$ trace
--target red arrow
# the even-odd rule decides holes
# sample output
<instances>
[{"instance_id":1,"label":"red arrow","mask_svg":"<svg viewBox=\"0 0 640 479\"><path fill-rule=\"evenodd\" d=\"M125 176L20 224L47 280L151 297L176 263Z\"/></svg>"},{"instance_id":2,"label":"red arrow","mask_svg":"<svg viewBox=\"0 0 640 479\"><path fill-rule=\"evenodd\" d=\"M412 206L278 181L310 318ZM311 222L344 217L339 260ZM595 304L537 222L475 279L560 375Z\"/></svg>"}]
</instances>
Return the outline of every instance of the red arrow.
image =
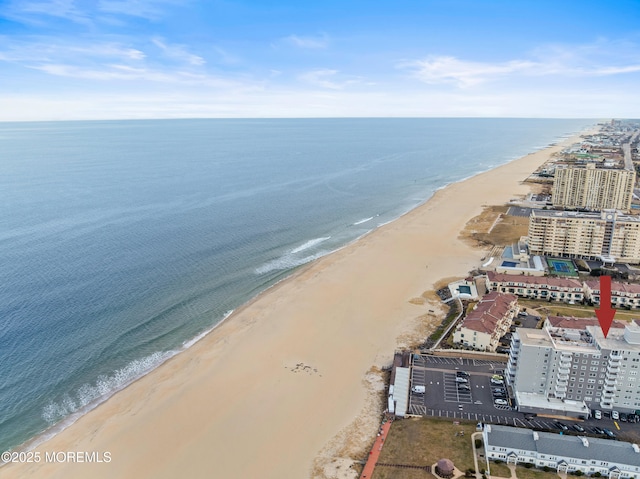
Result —
<instances>
[{"instance_id":1,"label":"red arrow","mask_svg":"<svg viewBox=\"0 0 640 479\"><path fill-rule=\"evenodd\" d=\"M606 338L614 318L616 310L611 307L611 276L600 276L600 309L595 310L595 312L605 338Z\"/></svg>"}]
</instances>

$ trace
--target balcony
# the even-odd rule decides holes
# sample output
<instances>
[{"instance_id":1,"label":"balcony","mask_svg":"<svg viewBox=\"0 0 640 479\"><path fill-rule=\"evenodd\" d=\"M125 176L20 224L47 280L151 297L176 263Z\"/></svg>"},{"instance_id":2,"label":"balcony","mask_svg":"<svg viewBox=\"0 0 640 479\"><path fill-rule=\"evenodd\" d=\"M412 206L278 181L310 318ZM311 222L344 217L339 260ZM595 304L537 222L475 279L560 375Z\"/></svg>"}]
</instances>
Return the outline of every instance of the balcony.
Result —
<instances>
[{"instance_id":1,"label":"balcony","mask_svg":"<svg viewBox=\"0 0 640 479\"><path fill-rule=\"evenodd\" d=\"M564 381L564 382L568 381L569 377L569 374L565 373L563 374L558 374L557 377L558 381Z\"/></svg>"}]
</instances>

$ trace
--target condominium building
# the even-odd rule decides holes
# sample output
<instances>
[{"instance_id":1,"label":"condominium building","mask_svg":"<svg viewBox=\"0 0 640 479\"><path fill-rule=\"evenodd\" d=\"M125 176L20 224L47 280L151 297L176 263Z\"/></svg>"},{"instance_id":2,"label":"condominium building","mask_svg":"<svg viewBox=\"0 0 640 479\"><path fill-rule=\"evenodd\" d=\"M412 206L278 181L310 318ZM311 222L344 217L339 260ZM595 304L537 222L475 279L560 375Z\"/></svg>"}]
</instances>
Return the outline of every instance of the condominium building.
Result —
<instances>
[{"instance_id":1,"label":"condominium building","mask_svg":"<svg viewBox=\"0 0 640 479\"><path fill-rule=\"evenodd\" d=\"M625 442L533 431L528 429L496 425L484 425L483 436L487 458L495 461L499 460L512 464L532 464L539 468L548 467L562 473L581 471L582 475L589 476L597 475L609 479L635 478L640 476L640 449L638 445Z\"/></svg>"},{"instance_id":2,"label":"condominium building","mask_svg":"<svg viewBox=\"0 0 640 479\"><path fill-rule=\"evenodd\" d=\"M635 171L628 169L604 168L596 167L595 163L590 163L585 166L574 166L560 165L556 167L552 195L552 204L557 207L572 209L588 209L592 210L615 209L629 211L635 183Z\"/></svg>"},{"instance_id":3,"label":"condominium building","mask_svg":"<svg viewBox=\"0 0 640 479\"><path fill-rule=\"evenodd\" d=\"M564 415L588 415L590 409L613 409L623 412L633 412L640 408L640 320L628 323L614 323L605 339L596 319L575 321L561 321L557 318L541 330L518 328L513 335L510 356L506 371L507 379L513 388L519 409L523 411L546 409Z\"/></svg>"},{"instance_id":4,"label":"condominium building","mask_svg":"<svg viewBox=\"0 0 640 479\"><path fill-rule=\"evenodd\" d=\"M614 210L606 210L602 212L578 212L543 210L533 210L530 216L528 236L528 246L532 254L572 257L577 257L602 260L609 263L614 261L636 263L640 262L640 217L627 215Z\"/></svg>"},{"instance_id":5,"label":"condominium building","mask_svg":"<svg viewBox=\"0 0 640 479\"><path fill-rule=\"evenodd\" d=\"M514 275L497 273L489 271L487 274L487 289L491 291L514 294L520 297L535 299L569 302L578 302L582 300L584 294L583 283L577 279L553 277L540 277L520 275Z\"/></svg>"},{"instance_id":6,"label":"condominium building","mask_svg":"<svg viewBox=\"0 0 640 479\"><path fill-rule=\"evenodd\" d=\"M517 297L511 294L492 292L483 297L456 328L452 341L477 350L494 352L499 343L499 339L509 330L512 321L518 310Z\"/></svg>"},{"instance_id":7,"label":"condominium building","mask_svg":"<svg viewBox=\"0 0 640 479\"><path fill-rule=\"evenodd\" d=\"M616 282L611 282L611 303L616 308L625 308L630 309L640 308L640 285L636 284ZM585 298L592 302L592 304L600 305L600 284L599 280L590 280L584 282L584 286Z\"/></svg>"}]
</instances>

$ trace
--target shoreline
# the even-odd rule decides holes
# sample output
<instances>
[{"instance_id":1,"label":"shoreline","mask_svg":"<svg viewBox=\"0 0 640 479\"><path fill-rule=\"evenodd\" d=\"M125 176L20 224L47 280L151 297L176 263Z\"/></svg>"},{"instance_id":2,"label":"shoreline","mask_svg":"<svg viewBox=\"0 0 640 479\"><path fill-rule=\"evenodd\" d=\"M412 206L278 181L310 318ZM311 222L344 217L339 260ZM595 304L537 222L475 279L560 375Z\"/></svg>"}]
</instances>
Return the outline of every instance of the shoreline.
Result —
<instances>
[{"instance_id":1,"label":"shoreline","mask_svg":"<svg viewBox=\"0 0 640 479\"><path fill-rule=\"evenodd\" d=\"M316 287L321 276L322 300L331 300L337 292L333 283L351 286L354 278L357 280L363 279L354 273L353 264L343 264L356 261L356 267L361 265L363 255L370 260L373 258L361 252L373 243L375 247L384 242L382 252L390 245L384 243L385 237L407 226L438 206L446 209L446 205L440 204L452 194L452 190L465 190L459 185L481 183L493 176L492 193L502 189L501 181L495 181L507 167L532 161L531 155L547 157L556 150L583 132L516 159L439 188L427 199L390 222L380 226L349 243L316 260L302 266L234 310L227 318L211 328L185 350L181 350L159 366L115 393L53 437L35 448L44 450L96 450L94 446L98 443L105 451L136 451L137 458L126 458L124 454L112 452L111 464L58 464L23 465L27 470L9 464L1 469L9 475L14 471L20 476L23 471L47 477L83 477L89 474L93 477L110 477L123 472L129 474L135 470L135 477L171 477L178 469L204 472L206 469L199 469L197 461L192 461L194 452L208 450L207 444L225 446L226 442L215 437L210 431L220 426L226 434L233 428L225 412L241 413L242 407L233 407L222 402L214 402L220 406L220 414L211 413L203 404L199 394L186 397L183 389L216 394L217 385L230 385L249 394L260 394L258 386L250 381L257 381L260 387L270 386L268 381L257 377L257 371L252 372L244 361L231 364L232 374L214 368L226 369L225 359L236 360L245 357L237 354L244 354L254 346L262 352L281 357L283 351L291 350L292 352L269 364L281 364L280 370L290 368L288 376L285 372L256 367L264 373L271 373L271 380L282 383L282 397L270 393L272 409L265 408L266 413L275 412L281 421L288 417L278 400L300 393L318 408L335 412L335 405L318 404L323 398L313 398L312 396L341 384L361 400L367 394L361 390L358 394L355 389L362 389L360 380L370 366L380 362L385 356L391 357L394 348L388 348L395 343L398 329L407 319L415 318L421 309L415 305L408 305L409 296L404 296L404 304L397 304L397 294L392 304L387 304L385 312L398 312L396 319L386 320L383 325L386 336L378 337L367 330L372 325L360 318L356 324L349 324L349 314L338 314L331 324L333 332L342 332L342 326L366 327L365 331L359 330L349 336L347 345L343 345L337 366L326 350L310 350L296 346L296 343L303 343L310 347L315 338L309 338L306 329L295 326L295 317L304 312L304 301L297 301L296 291L302 295L311 293L305 289L305 281ZM416 288L425 291L433 286L433 276L445 271L441 278L451 276L451 272L466 274L464 268L479 261L473 259L479 249L464 245L457 238L458 230L453 238L446 235L440 239L446 243L456 243L461 252L457 267L437 261L435 269L429 264L424 268L424 262L432 259L426 254L419 261L422 264L411 273L414 280L419 278L427 282L410 281L401 292L406 292L409 287L415 295L419 293ZM190 406L196 406L211 427L206 429L190 418L190 428L171 425L171 419L163 421L164 432L176 429L184 433L179 436L188 443L192 451L173 451L165 443L170 441L171 436L154 434L154 423L161 422L159 415L166 411L187 415ZM367 354L359 356L360 379L353 384L353 375L347 382L345 377L340 377L340 360L350 359L346 352L357 346L363 335L366 340L370 336L373 348L368 348ZM242 471L235 469L224 460L225 472L231 476L269 472L268 463L279 475L294 470L301 472L301 464L292 469L264 460L262 466L244 464ZM290 379L295 365L304 364L319 374L299 373L316 382L300 391L299 385ZM325 431L323 439L314 438L315 456L332 437L350 423L349 414L343 414L342 426ZM305 326L310 328L321 326L327 312L332 312L321 304L323 301L312 303L319 311L310 311L317 321L306 320ZM354 297L342 291L339 313L358 314L352 304ZM135 430L138 440L143 436L151 444L138 452L131 446L132 435L125 432ZM245 429L251 426L272 428L278 423L267 426L257 417L244 422ZM155 453L163 454L166 469L153 470ZM480 212L486 200L466 205L465 216L471 211ZM344 409L353 411L353 396L339 401ZM113 442L117 437L127 436L129 446L124 448ZM324 364L331 373L331 381L323 380L322 371L326 369L314 366ZM279 438L286 444L286 437L295 436L296 426L289 425L288 433ZM510 187L498 192L508 199L515 194ZM526 166L527 172L514 186L523 185L523 181L532 170L531 165ZM251 334L251 345L243 345L239 339ZM146 399L153 403L149 413L142 403ZM465 224L472 217L457 218L453 221L457 227L461 218ZM321 331L314 331L322 339L332 339ZM341 280L334 275L344 273L346 267L348 275ZM83 435L81 429L92 431L90 438ZM197 384L198 378L208 382L205 386ZM286 403L287 407L295 406L295 399ZM241 451L234 449L232 455L242 456ZM260 453L253 442L252 453ZM265 437L264 430L256 431L260 437ZM362 291L364 298L356 297L357 300L366 299L367 291ZM119 469L126 463L133 468ZM447 221L456 211L443 217ZM311 461L307 461L307 474L311 467ZM245 443L240 436L236 445ZM234 394L225 395L225 399L234 398ZM526 185L518 189L525 191L530 188ZM303 455L309 458L309 447ZM284 312L287 319L279 319ZM374 283L385 283L384 279ZM209 364L199 364L206 360ZM112 449L104 449L106 444ZM206 454L201 459L207 461ZM419 225L424 230L424 223ZM288 328L296 329L293 333Z\"/></svg>"},{"instance_id":2,"label":"shoreline","mask_svg":"<svg viewBox=\"0 0 640 479\"><path fill-rule=\"evenodd\" d=\"M544 147L537 147L531 152L521 157L514 157L504 162L473 174L451 182L437 188L428 197L407 209L394 218L377 225L370 230L357 237L317 258L302 264L287 273L287 275L279 279L265 289L257 293L239 306L226 312L219 322L173 349L165 351L158 351L150 355L158 354L165 357L150 368L99 398L68 415L56 423L24 442L13 447L10 451L31 451L70 427L82 417L110 399L115 395L159 368L175 357L187 351L198 342L204 339L236 314L284 282L295 279L296 276L315 263L346 248L386 226L394 223L413 211L422 207L432 199L438 192L456 184L461 183L524 157L553 147L583 133L583 131L571 136L560 137ZM353 224L357 225L366 222L361 220ZM0 470L5 464L0 461ZM369 221L376 216L365 219ZM140 360L148 359L148 355Z\"/></svg>"}]
</instances>

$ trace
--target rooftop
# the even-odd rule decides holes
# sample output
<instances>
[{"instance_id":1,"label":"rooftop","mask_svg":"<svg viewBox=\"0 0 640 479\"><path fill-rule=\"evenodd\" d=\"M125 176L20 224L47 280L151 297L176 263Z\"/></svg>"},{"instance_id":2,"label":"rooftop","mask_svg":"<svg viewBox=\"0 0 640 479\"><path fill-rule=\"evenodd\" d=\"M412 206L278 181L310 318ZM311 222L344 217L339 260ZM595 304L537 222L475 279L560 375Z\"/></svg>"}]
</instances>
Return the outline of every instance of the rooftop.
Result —
<instances>
[{"instance_id":1,"label":"rooftop","mask_svg":"<svg viewBox=\"0 0 640 479\"><path fill-rule=\"evenodd\" d=\"M483 297L472 311L468 313L461 324L461 327L484 333L492 334L496 329L497 324L510 312L511 306L518 299L514 295L495 292L491 292Z\"/></svg>"},{"instance_id":2,"label":"rooftop","mask_svg":"<svg viewBox=\"0 0 640 479\"><path fill-rule=\"evenodd\" d=\"M490 425L487 430L488 443L493 446L506 448L510 450L523 450L536 451L541 454L574 458L578 459L602 461L619 465L637 466L640 462L640 454L636 451L631 443L594 438L589 438L585 442L581 437L542 432L536 432L537 441L534 437L534 432L528 429L517 428L497 425Z\"/></svg>"},{"instance_id":3,"label":"rooftop","mask_svg":"<svg viewBox=\"0 0 640 479\"><path fill-rule=\"evenodd\" d=\"M582 282L576 279L553 277L541 277L518 275L513 275L497 273L491 271L487 272L488 281L495 282L521 284L529 284L543 286L547 285L557 287L582 289Z\"/></svg>"}]
</instances>

